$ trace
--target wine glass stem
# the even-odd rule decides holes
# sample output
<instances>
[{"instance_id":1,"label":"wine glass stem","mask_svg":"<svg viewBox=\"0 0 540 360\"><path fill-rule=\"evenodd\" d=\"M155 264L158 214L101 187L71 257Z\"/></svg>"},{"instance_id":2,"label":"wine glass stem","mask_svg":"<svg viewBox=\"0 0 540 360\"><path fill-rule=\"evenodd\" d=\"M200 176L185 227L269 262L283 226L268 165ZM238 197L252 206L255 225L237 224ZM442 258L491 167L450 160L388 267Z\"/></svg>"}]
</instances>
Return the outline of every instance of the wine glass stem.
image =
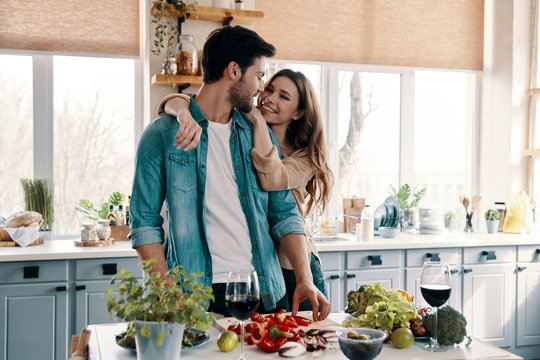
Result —
<instances>
[{"instance_id":1,"label":"wine glass stem","mask_svg":"<svg viewBox=\"0 0 540 360\"><path fill-rule=\"evenodd\" d=\"M438 306L436 309L434 320L434 326L433 330L434 336L433 336L435 344L433 345L437 346L439 345L438 342L438 337L437 339L438 333Z\"/></svg>"},{"instance_id":2,"label":"wine glass stem","mask_svg":"<svg viewBox=\"0 0 540 360\"><path fill-rule=\"evenodd\" d=\"M244 320L242 320L240 321L241 327L241 335L240 339L241 345L241 353L239 359L240 360L245 360L244 351L244 327L245 323Z\"/></svg>"}]
</instances>

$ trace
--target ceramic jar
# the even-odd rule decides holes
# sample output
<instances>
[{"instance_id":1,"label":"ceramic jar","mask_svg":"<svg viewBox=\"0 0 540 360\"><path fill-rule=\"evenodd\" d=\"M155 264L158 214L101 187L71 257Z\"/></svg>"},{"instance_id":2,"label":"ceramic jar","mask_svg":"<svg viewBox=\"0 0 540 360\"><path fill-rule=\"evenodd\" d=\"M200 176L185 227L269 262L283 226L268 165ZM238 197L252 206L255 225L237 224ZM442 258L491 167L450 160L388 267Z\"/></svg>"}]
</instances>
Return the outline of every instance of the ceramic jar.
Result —
<instances>
[{"instance_id":1,"label":"ceramic jar","mask_svg":"<svg viewBox=\"0 0 540 360\"><path fill-rule=\"evenodd\" d=\"M96 241L97 239L96 231L95 227L93 223L83 223L81 227L81 241Z\"/></svg>"},{"instance_id":2,"label":"ceramic jar","mask_svg":"<svg viewBox=\"0 0 540 360\"><path fill-rule=\"evenodd\" d=\"M98 239L101 240L108 240L110 236L111 232L110 221L108 220L98 220L96 230Z\"/></svg>"}]
</instances>

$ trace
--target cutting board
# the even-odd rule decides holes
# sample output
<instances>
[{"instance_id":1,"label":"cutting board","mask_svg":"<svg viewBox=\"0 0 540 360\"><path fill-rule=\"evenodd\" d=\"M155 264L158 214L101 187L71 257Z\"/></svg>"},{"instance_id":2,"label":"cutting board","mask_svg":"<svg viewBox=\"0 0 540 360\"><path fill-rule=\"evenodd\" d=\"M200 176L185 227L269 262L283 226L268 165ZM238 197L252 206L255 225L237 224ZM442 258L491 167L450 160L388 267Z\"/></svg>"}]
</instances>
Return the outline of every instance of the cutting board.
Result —
<instances>
[{"instance_id":1,"label":"cutting board","mask_svg":"<svg viewBox=\"0 0 540 360\"><path fill-rule=\"evenodd\" d=\"M306 327L298 327L305 331L311 329L325 329L331 327L341 327L341 325L328 318L321 321L315 322ZM240 321L233 317L225 317L217 320L214 326L221 331L226 330L231 324L234 325L238 324ZM312 311L300 311L296 314L299 316L302 316L308 319L312 320ZM253 322L253 321L247 319L246 324ZM290 316L290 312L285 314Z\"/></svg>"},{"instance_id":2,"label":"cutting board","mask_svg":"<svg viewBox=\"0 0 540 360\"><path fill-rule=\"evenodd\" d=\"M108 240L85 241L81 241L75 240L74 242L75 246L84 247L99 247L110 246L114 245L114 240L113 238L109 238Z\"/></svg>"},{"instance_id":3,"label":"cutting board","mask_svg":"<svg viewBox=\"0 0 540 360\"><path fill-rule=\"evenodd\" d=\"M11 240L7 241L0 241L0 247L18 247L21 245L18 245L15 241ZM38 238L38 239L26 246L31 246L40 245L44 243L44 239L40 238Z\"/></svg>"}]
</instances>

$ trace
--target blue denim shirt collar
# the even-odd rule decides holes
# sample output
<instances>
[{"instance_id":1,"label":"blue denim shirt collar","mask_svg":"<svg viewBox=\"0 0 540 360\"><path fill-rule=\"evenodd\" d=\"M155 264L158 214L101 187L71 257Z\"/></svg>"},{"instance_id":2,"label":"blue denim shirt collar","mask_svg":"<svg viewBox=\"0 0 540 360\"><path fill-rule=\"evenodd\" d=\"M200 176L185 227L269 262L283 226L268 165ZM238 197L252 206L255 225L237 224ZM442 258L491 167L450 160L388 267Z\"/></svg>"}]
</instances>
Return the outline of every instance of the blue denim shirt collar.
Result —
<instances>
[{"instance_id":1,"label":"blue denim shirt collar","mask_svg":"<svg viewBox=\"0 0 540 360\"><path fill-rule=\"evenodd\" d=\"M195 100L196 95L193 95L191 99L193 100L190 103L189 109L194 120L202 126L201 123L208 120L198 105ZM238 126L244 129L249 129L249 122L241 114L236 108L232 108L232 116L234 123L235 127Z\"/></svg>"}]
</instances>

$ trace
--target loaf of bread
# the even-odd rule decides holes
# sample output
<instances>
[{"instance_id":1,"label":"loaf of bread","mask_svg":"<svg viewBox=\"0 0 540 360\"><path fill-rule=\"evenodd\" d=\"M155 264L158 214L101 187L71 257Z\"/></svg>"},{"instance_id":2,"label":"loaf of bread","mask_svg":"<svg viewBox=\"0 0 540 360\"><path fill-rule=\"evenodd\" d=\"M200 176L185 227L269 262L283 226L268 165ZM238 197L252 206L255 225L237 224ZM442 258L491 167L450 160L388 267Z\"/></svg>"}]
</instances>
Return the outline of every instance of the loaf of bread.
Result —
<instances>
[{"instance_id":1,"label":"loaf of bread","mask_svg":"<svg viewBox=\"0 0 540 360\"><path fill-rule=\"evenodd\" d=\"M35 223L40 223L42 220L42 216L40 213L32 211L22 211L9 216L4 225L5 228L13 228L24 227L29 226Z\"/></svg>"},{"instance_id":2,"label":"loaf of bread","mask_svg":"<svg viewBox=\"0 0 540 360\"><path fill-rule=\"evenodd\" d=\"M4 229L2 225L0 225L0 241L6 241L11 240L11 238L8 232L5 230Z\"/></svg>"}]
</instances>

